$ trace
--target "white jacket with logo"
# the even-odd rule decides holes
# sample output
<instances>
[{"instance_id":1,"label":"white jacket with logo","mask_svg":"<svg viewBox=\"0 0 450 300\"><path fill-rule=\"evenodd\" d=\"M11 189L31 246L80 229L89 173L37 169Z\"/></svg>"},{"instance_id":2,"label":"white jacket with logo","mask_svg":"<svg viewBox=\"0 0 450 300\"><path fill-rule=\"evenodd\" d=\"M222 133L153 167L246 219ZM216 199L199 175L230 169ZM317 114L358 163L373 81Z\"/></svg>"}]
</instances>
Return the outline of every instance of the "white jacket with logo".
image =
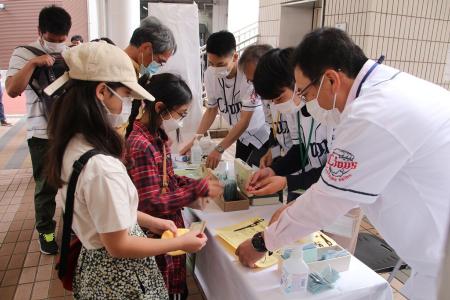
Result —
<instances>
[{"instance_id":1,"label":"white jacket with logo","mask_svg":"<svg viewBox=\"0 0 450 300\"><path fill-rule=\"evenodd\" d=\"M384 65L377 66L363 84L360 94L356 99L356 91L364 76L375 62L368 60L355 80L348 97L346 106L341 115L341 120L335 132L335 139L325 167L318 182L309 189L265 231L266 246L270 250L277 249L331 223L358 204L383 237L402 259L412 267L412 274L403 291L410 299L436 299L437 277L444 253L444 245L447 233L450 205L450 92L436 85Z\"/></svg>"}]
</instances>

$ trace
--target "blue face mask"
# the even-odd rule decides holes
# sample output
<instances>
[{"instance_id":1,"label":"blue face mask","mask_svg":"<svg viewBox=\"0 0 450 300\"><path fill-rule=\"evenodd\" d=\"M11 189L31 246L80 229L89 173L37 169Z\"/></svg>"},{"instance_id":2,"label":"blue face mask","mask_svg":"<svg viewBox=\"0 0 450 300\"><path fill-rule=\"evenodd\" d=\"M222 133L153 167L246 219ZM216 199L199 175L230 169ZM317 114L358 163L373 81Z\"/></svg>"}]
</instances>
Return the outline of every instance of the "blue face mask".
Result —
<instances>
[{"instance_id":1,"label":"blue face mask","mask_svg":"<svg viewBox=\"0 0 450 300\"><path fill-rule=\"evenodd\" d=\"M159 71L162 66L161 64L155 61L154 62L152 57L152 62L147 66L145 67L143 64L143 53L141 53L141 57L140 72L143 75L148 74L152 76L159 72Z\"/></svg>"},{"instance_id":2,"label":"blue face mask","mask_svg":"<svg viewBox=\"0 0 450 300\"><path fill-rule=\"evenodd\" d=\"M159 71L162 66L162 65L156 62L157 61L153 61L145 68L147 73L151 74L149 75L154 75L159 72Z\"/></svg>"}]
</instances>

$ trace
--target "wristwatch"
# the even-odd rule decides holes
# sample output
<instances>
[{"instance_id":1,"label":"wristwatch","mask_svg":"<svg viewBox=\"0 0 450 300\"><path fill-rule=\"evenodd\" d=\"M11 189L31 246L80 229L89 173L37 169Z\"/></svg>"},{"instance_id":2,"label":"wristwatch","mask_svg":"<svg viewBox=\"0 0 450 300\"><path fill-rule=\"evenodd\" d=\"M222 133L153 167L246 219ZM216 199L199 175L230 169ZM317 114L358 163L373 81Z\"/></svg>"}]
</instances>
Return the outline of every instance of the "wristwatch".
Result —
<instances>
[{"instance_id":1,"label":"wristwatch","mask_svg":"<svg viewBox=\"0 0 450 300\"><path fill-rule=\"evenodd\" d=\"M263 232L258 232L253 236L251 240L253 248L258 252L266 252L268 251L265 245L265 242L263 236Z\"/></svg>"},{"instance_id":2,"label":"wristwatch","mask_svg":"<svg viewBox=\"0 0 450 300\"><path fill-rule=\"evenodd\" d=\"M215 150L221 154L223 154L225 150L221 145L217 145L215 148Z\"/></svg>"}]
</instances>

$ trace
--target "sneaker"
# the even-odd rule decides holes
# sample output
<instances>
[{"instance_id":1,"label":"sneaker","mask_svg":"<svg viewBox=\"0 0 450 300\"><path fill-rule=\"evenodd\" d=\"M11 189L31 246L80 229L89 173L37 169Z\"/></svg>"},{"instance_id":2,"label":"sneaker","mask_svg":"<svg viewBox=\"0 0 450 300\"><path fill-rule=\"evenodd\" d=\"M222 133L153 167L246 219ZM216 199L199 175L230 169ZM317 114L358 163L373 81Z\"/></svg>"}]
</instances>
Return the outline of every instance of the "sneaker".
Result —
<instances>
[{"instance_id":1,"label":"sneaker","mask_svg":"<svg viewBox=\"0 0 450 300\"><path fill-rule=\"evenodd\" d=\"M55 239L55 234L53 233L43 234L45 233L39 233L39 237L40 251L44 254L50 255L54 255L58 253L58 246Z\"/></svg>"},{"instance_id":2,"label":"sneaker","mask_svg":"<svg viewBox=\"0 0 450 300\"><path fill-rule=\"evenodd\" d=\"M1 126L11 127L13 125L5 120L1 120L0 123L1 121Z\"/></svg>"}]
</instances>

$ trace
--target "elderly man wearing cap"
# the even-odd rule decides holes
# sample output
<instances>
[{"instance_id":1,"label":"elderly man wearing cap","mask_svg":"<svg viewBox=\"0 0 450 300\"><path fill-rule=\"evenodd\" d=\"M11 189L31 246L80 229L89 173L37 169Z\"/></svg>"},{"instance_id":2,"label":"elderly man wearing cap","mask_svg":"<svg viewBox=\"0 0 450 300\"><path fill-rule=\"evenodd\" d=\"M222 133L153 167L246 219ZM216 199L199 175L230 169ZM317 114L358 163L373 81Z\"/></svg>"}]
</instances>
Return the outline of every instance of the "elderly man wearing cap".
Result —
<instances>
[{"instance_id":1,"label":"elderly man wearing cap","mask_svg":"<svg viewBox=\"0 0 450 300\"><path fill-rule=\"evenodd\" d=\"M147 99L153 101L153 97L138 84L132 63L124 51L115 46L104 43L85 43L63 53L64 58L69 67L70 71L49 86L44 92L51 94L60 89L65 91L56 103L49 121L49 135L54 140L48 156L48 180L54 186L59 188L66 218L72 211L70 203L74 203L72 228L83 245L75 271L73 283L74 297L78 299L168 299L167 291L153 256L176 250L196 252L206 244L206 237L197 230L173 239L165 240L147 238L139 226L142 226L157 234L169 230L175 233L177 229L172 221L159 219L138 211L138 193L120 159L124 150L122 137L113 129L128 120L132 99ZM84 168L77 163L80 174L75 187L68 188L69 179L73 176L72 167L81 156L86 157L86 152L94 155L85 164ZM68 240L70 236L70 222L68 218L63 235L62 255L68 252Z\"/></svg>"}]
</instances>

